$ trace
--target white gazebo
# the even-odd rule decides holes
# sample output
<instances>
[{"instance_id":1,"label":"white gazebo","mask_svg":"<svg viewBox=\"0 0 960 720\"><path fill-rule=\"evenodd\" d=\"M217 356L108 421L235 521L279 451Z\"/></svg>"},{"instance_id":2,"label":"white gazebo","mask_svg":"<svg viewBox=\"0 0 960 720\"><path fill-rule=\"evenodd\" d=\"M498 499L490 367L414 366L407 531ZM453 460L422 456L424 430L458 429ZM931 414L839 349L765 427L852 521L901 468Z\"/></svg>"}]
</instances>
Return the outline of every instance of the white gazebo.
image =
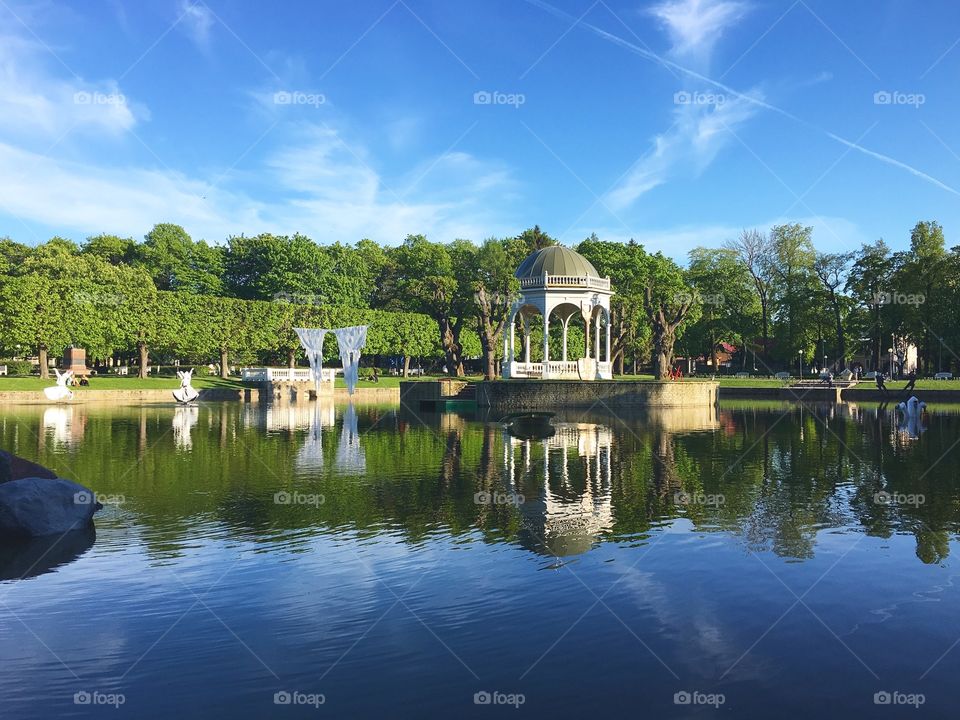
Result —
<instances>
[{"instance_id":1,"label":"white gazebo","mask_svg":"<svg viewBox=\"0 0 960 720\"><path fill-rule=\"evenodd\" d=\"M503 378L571 379L579 380L612 379L610 323L610 299L613 294L609 277L601 278L588 260L571 249L559 245L543 248L529 255L521 264L515 274L520 284L520 295L510 309L509 332L504 334ZM578 359L568 360L568 331L570 322L575 316L583 320L585 333L585 355ZM537 313L543 318L543 362L531 362L530 320ZM549 329L552 317L562 325L562 351L551 354ZM518 315L522 323L523 335L523 359L517 359L516 328ZM604 330L604 344L601 348L601 325Z\"/></svg>"}]
</instances>

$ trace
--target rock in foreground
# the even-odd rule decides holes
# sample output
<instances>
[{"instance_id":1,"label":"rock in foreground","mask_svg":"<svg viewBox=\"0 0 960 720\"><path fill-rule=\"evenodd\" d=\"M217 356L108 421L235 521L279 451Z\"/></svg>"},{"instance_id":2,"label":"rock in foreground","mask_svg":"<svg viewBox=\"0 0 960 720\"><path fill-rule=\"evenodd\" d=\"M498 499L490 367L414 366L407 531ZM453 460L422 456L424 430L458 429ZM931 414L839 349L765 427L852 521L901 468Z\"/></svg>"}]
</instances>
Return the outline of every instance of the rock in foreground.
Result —
<instances>
[{"instance_id":1,"label":"rock in foreground","mask_svg":"<svg viewBox=\"0 0 960 720\"><path fill-rule=\"evenodd\" d=\"M15 480L0 484L0 535L13 535L31 537L39 537L58 534L90 527L94 513L103 507L96 500L92 491L74 482L60 478L53 479L32 477Z\"/></svg>"}]
</instances>

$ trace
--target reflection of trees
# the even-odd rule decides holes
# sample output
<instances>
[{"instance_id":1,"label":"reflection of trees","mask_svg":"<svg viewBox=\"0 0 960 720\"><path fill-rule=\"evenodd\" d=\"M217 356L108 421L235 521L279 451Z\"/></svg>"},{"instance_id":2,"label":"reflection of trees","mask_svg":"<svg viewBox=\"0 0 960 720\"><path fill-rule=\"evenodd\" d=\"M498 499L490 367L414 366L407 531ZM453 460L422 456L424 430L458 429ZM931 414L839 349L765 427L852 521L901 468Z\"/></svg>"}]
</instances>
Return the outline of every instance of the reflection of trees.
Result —
<instances>
[{"instance_id":1,"label":"reflection of trees","mask_svg":"<svg viewBox=\"0 0 960 720\"><path fill-rule=\"evenodd\" d=\"M491 541L512 540L536 552L558 554L581 553L600 541L642 542L656 526L681 519L701 532L725 532L739 537L751 548L804 559L815 553L818 532L852 526L878 538L908 532L915 536L917 557L925 563L943 562L957 529L960 483L956 473L960 415L939 413L927 419L927 431L908 443L900 441L892 411L860 406L732 405L710 419L653 411L635 417L598 413L556 420L561 431L548 441L516 442L496 423L474 423L455 415L416 416L393 408L360 405L345 427L344 409L320 409L314 402L283 427L279 414L267 420L261 407L234 403L202 404L197 418L189 418L191 445L177 450L173 407L73 406L72 426L84 428L82 442L54 443L44 431L44 408L12 408L0 425L0 442L7 448L87 484L100 493L126 495L127 504L97 521L101 527L136 528L151 554L168 557L193 544L195 535L224 534L265 543L347 528L362 535L389 531L417 542L440 529L449 534L476 533ZM280 490L324 495L321 506L283 506L273 501ZM477 505L475 492L523 493L526 503ZM923 504L879 504L874 499L878 492L925 497ZM335 461L341 448L362 452L362 466L351 472ZM724 497L717 505L677 502L677 494Z\"/></svg>"}]
</instances>

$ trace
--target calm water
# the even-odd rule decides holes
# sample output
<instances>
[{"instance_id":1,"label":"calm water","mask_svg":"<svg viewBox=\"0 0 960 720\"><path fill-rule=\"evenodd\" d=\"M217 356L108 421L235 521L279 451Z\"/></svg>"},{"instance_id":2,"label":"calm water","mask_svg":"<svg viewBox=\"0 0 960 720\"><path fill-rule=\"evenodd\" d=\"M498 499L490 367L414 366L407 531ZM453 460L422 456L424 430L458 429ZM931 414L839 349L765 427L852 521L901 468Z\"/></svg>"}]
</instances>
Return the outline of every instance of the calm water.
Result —
<instances>
[{"instance_id":1,"label":"calm water","mask_svg":"<svg viewBox=\"0 0 960 720\"><path fill-rule=\"evenodd\" d=\"M512 439L497 423L454 415L417 415L390 407L207 405L198 407L7 407L0 411L1 445L94 488L108 505L98 516L96 534L0 549L0 713L5 718L98 717L538 717L943 717L960 701L960 584L956 583L960 501L960 414L946 407L933 410L922 428L900 428L893 414L873 407L803 408L787 405L725 405L718 411L567 415L549 440ZM922 708L876 706L880 691L903 703L922 692ZM497 693L495 702L524 702L520 707L474 704L481 692ZM275 693L297 693L289 706L275 705Z\"/></svg>"}]
</instances>

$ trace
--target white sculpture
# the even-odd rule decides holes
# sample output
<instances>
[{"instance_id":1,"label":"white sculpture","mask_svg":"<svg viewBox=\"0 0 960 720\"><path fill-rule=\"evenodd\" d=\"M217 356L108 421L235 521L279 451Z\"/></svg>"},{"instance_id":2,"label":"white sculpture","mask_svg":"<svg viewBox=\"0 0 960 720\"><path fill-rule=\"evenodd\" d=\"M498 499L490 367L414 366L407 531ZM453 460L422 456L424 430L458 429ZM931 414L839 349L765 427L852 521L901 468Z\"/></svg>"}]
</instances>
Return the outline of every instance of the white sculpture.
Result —
<instances>
[{"instance_id":1,"label":"white sculpture","mask_svg":"<svg viewBox=\"0 0 960 720\"><path fill-rule=\"evenodd\" d=\"M328 331L327 329L294 328L306 352L307 359L309 363L315 386L315 390L319 396L321 388L323 363L322 354L325 335Z\"/></svg>"},{"instance_id":2,"label":"white sculpture","mask_svg":"<svg viewBox=\"0 0 960 720\"><path fill-rule=\"evenodd\" d=\"M358 366L362 349L365 344L368 326L355 326L338 329L333 331L336 336L343 368L344 378L349 394L353 394L358 378Z\"/></svg>"},{"instance_id":3,"label":"white sculpture","mask_svg":"<svg viewBox=\"0 0 960 720\"><path fill-rule=\"evenodd\" d=\"M918 400L917 396L912 396L905 402L900 402L897 407L907 418L919 417L926 408L926 404Z\"/></svg>"},{"instance_id":4,"label":"white sculpture","mask_svg":"<svg viewBox=\"0 0 960 720\"><path fill-rule=\"evenodd\" d=\"M57 377L56 385L50 387L44 388L44 393L47 398L52 401L60 401L72 399L74 394L67 386L73 376L73 370L68 370L62 373L57 369L53 369Z\"/></svg>"},{"instance_id":5,"label":"white sculpture","mask_svg":"<svg viewBox=\"0 0 960 720\"><path fill-rule=\"evenodd\" d=\"M193 369L186 371L177 371L177 374L181 381L180 388L172 393L175 399L181 403L188 403L198 398L199 392L194 389L191 384L192 375Z\"/></svg>"}]
</instances>

